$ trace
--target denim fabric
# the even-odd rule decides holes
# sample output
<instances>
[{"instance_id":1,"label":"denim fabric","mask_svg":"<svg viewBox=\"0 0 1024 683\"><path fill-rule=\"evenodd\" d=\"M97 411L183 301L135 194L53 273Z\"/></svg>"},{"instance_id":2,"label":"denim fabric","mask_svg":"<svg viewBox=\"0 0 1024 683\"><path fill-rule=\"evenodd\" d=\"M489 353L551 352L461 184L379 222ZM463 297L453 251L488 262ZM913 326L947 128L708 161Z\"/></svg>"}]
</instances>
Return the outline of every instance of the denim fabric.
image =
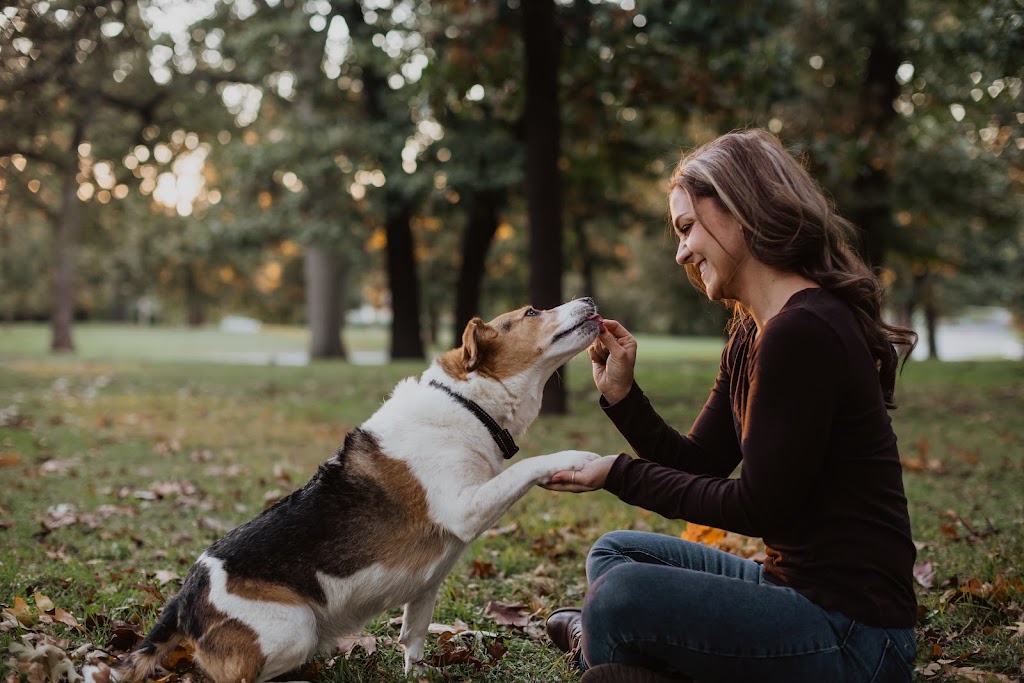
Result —
<instances>
[{"instance_id":1,"label":"denim fabric","mask_svg":"<svg viewBox=\"0 0 1024 683\"><path fill-rule=\"evenodd\" d=\"M634 665L706 682L743 680L828 683L883 683L911 681L917 651L913 629L885 629L868 626L817 606L792 589L766 581L760 564L671 536L619 530L601 537L588 554L586 569L590 586L583 607L582 667L611 662Z\"/></svg>"}]
</instances>

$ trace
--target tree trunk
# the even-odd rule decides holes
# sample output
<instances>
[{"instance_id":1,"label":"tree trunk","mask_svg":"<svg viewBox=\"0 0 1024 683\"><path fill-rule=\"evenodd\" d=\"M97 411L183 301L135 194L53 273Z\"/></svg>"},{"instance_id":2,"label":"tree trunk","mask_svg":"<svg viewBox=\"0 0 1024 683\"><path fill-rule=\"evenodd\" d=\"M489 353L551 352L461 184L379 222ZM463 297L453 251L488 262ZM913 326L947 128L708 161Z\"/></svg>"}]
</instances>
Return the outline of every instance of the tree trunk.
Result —
<instances>
[{"instance_id":1,"label":"tree trunk","mask_svg":"<svg viewBox=\"0 0 1024 683\"><path fill-rule=\"evenodd\" d=\"M390 359L424 359L425 355L421 336L420 321L419 291L411 225L411 212L407 204L398 197L392 197L387 202L388 207L385 221L387 266L393 318L390 351Z\"/></svg>"},{"instance_id":2,"label":"tree trunk","mask_svg":"<svg viewBox=\"0 0 1024 683\"><path fill-rule=\"evenodd\" d=\"M892 128L899 117L892 104L901 91L895 75L903 59L900 44L906 20L907 0L893 0L889 2L874 4L884 16L877 16L865 24L870 42L870 52L861 88L857 132L859 140L864 147L862 165L854 182L855 204L850 217L862 231L861 254L870 267L879 268L883 262L889 239L896 227L892 217L892 209L890 197L890 170L893 159Z\"/></svg>"},{"instance_id":3,"label":"tree trunk","mask_svg":"<svg viewBox=\"0 0 1024 683\"><path fill-rule=\"evenodd\" d=\"M480 314L480 304L482 285L485 272L486 257L499 224L499 212L505 194L500 190L492 189L472 191L467 198L469 205L469 215L461 251L461 264L456 286L456 303L452 342L455 347L460 345L464 328L472 317Z\"/></svg>"},{"instance_id":4,"label":"tree trunk","mask_svg":"<svg viewBox=\"0 0 1024 683\"><path fill-rule=\"evenodd\" d=\"M525 178L529 225L529 251L530 265L529 291L532 305L546 309L562 304L563 253L561 177L558 165L560 154L560 116L557 81L560 62L560 43L553 0L528 0L522 4L523 20L522 28L526 63L525 86L526 97L524 116L526 141ZM545 387L541 414L567 414L564 368L551 378Z\"/></svg>"},{"instance_id":5,"label":"tree trunk","mask_svg":"<svg viewBox=\"0 0 1024 683\"><path fill-rule=\"evenodd\" d=\"M938 309L931 272L929 266L921 266L913 275L911 296L906 309L906 316L912 320L916 308L920 305L924 319L928 350L928 358L932 360L939 360L937 340L937 331Z\"/></svg>"},{"instance_id":6,"label":"tree trunk","mask_svg":"<svg viewBox=\"0 0 1024 683\"><path fill-rule=\"evenodd\" d=\"M385 195L385 210L386 256L393 317L390 347L392 359L424 359L425 355L420 326L420 307L417 268L411 224L413 199L389 188ZM388 162L399 158L401 146L396 147L387 141L404 140L405 132L399 139L395 130L405 130L407 123L404 117L399 121L391 120L398 110L384 100L391 89L384 74L373 63L373 59L362 62L362 95L366 121L372 123L380 133L366 140L367 151L378 156L388 183L399 183L402 176L401 167ZM380 29L366 21L363 4L355 2L333 4L348 24L354 43L368 44ZM403 109L400 116L407 117L407 112Z\"/></svg>"},{"instance_id":7,"label":"tree trunk","mask_svg":"<svg viewBox=\"0 0 1024 683\"><path fill-rule=\"evenodd\" d=\"M193 264L186 264L185 284L186 314L186 325L190 328L197 328L202 326L205 322L205 308L202 293L199 287Z\"/></svg>"},{"instance_id":8,"label":"tree trunk","mask_svg":"<svg viewBox=\"0 0 1024 683\"><path fill-rule=\"evenodd\" d=\"M342 330L344 323L344 272L340 250L330 243L313 239L313 243L307 245L304 257L306 315L310 332L309 354L311 359L338 358L344 359L346 355L342 339ZM320 123L316 110L314 96L320 75L320 62L324 47L318 42L296 46L296 67L299 73L300 82L294 102L294 109L297 120L310 132L318 130ZM307 206L306 211L312 210Z\"/></svg>"},{"instance_id":9,"label":"tree trunk","mask_svg":"<svg viewBox=\"0 0 1024 683\"><path fill-rule=\"evenodd\" d=\"M343 317L344 286L339 254L333 248L321 246L307 246L305 254L304 265L307 312L308 323L310 330L309 358L345 358L345 352L341 336Z\"/></svg>"},{"instance_id":10,"label":"tree trunk","mask_svg":"<svg viewBox=\"0 0 1024 683\"><path fill-rule=\"evenodd\" d=\"M915 284L920 297L920 301L925 320L925 326L928 342L928 358L932 360L939 360L939 356L937 340L937 331L938 309L935 292L934 280L929 268L925 267L924 271L915 278Z\"/></svg>"},{"instance_id":11,"label":"tree trunk","mask_svg":"<svg viewBox=\"0 0 1024 683\"><path fill-rule=\"evenodd\" d=\"M82 218L82 202L77 198L78 148L85 137L84 122L77 121L73 131L68 157L75 160L62 169L61 211L54 218L52 311L51 318L51 351L57 353L74 351L72 328L74 313L74 283L76 271L77 236Z\"/></svg>"},{"instance_id":12,"label":"tree trunk","mask_svg":"<svg viewBox=\"0 0 1024 683\"><path fill-rule=\"evenodd\" d=\"M598 301L596 286L596 280L593 267L593 259L590 254L585 228L586 217L580 216L571 222L576 239L576 248L582 283L582 291L577 296L586 296Z\"/></svg>"},{"instance_id":13,"label":"tree trunk","mask_svg":"<svg viewBox=\"0 0 1024 683\"><path fill-rule=\"evenodd\" d=\"M938 317L936 307L933 302L929 302L925 305L924 310L928 340L928 357L932 360L940 360L939 355L937 341L937 323Z\"/></svg>"}]
</instances>

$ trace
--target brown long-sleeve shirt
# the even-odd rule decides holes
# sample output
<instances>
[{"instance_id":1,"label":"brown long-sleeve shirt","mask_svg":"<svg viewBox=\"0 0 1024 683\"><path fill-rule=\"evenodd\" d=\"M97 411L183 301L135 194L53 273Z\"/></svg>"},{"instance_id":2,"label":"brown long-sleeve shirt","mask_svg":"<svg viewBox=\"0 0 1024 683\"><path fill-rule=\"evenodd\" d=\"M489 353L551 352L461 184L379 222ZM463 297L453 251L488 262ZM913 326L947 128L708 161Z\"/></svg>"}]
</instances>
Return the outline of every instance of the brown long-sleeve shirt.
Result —
<instances>
[{"instance_id":1,"label":"brown long-sleeve shirt","mask_svg":"<svg viewBox=\"0 0 1024 683\"><path fill-rule=\"evenodd\" d=\"M765 575L770 581L793 588L817 604L873 626L890 628L913 627L917 616L912 574L915 555L895 435L883 399L874 361L853 312L833 294L821 287L798 291L758 335L750 321L735 331L722 355L720 370L707 403L685 437L663 421L636 384L624 400L604 410L640 457L620 456L611 469L604 487L625 501L664 515L762 538L766 545ZM738 478L728 477L742 463Z\"/></svg>"}]
</instances>

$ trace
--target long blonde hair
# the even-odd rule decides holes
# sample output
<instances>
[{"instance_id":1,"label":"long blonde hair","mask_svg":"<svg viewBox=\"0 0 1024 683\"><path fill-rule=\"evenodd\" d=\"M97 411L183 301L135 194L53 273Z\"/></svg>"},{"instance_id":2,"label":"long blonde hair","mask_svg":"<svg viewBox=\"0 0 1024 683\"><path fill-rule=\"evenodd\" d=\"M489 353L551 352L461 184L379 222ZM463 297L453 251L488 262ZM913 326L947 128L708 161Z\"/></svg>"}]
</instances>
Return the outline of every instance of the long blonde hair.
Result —
<instances>
[{"instance_id":1,"label":"long blonde hair","mask_svg":"<svg viewBox=\"0 0 1024 683\"><path fill-rule=\"evenodd\" d=\"M894 408L894 386L901 355L904 363L917 342L917 334L910 329L886 323L881 316L884 288L856 251L856 226L840 216L809 173L790 155L775 136L761 128L726 134L684 155L672 175L669 189L682 188L694 204L700 198L710 198L739 222L749 252L762 263L789 272L798 273L837 295L854 311L879 370L879 379L887 407ZM730 330L750 316L740 302L728 302L734 311ZM704 293L705 288L693 264L685 267L693 285Z\"/></svg>"}]
</instances>

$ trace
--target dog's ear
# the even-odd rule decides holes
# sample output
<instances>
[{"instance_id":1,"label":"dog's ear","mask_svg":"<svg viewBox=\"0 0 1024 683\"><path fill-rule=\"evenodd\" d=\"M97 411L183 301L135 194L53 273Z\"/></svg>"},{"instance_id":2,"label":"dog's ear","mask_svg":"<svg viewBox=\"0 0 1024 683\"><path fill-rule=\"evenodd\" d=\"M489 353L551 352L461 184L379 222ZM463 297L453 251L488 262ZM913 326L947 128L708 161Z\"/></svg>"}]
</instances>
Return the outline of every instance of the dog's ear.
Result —
<instances>
[{"instance_id":1,"label":"dog's ear","mask_svg":"<svg viewBox=\"0 0 1024 683\"><path fill-rule=\"evenodd\" d=\"M478 368L481 362L486 342L498 336L496 331L478 317L474 317L467 325L464 331L462 341L462 359L464 368L468 372L473 372Z\"/></svg>"}]
</instances>

